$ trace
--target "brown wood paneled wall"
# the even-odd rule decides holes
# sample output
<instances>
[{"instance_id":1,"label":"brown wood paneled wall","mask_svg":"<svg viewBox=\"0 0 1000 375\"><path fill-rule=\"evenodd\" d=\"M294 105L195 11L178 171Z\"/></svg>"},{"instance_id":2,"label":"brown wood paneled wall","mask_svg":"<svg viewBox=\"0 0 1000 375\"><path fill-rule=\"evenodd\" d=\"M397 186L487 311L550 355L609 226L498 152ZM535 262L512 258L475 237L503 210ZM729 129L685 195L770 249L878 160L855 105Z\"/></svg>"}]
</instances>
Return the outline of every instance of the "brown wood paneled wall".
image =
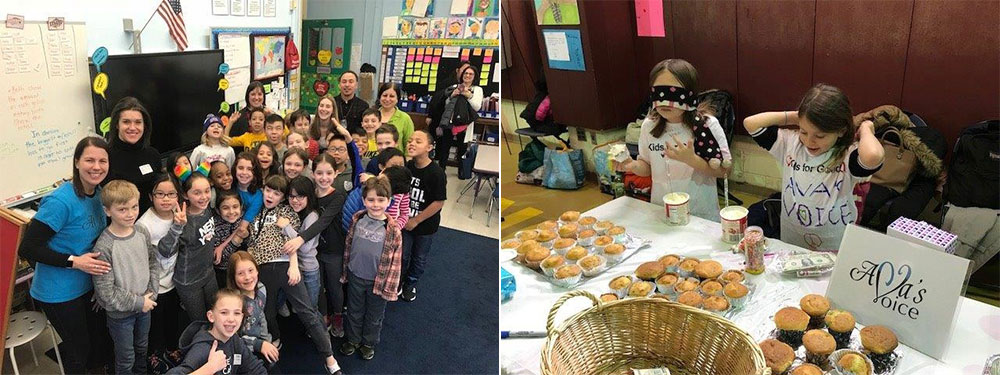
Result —
<instances>
[{"instance_id":1,"label":"brown wood paneled wall","mask_svg":"<svg viewBox=\"0 0 1000 375\"><path fill-rule=\"evenodd\" d=\"M522 61L513 61L513 67L503 71L504 96L520 100L530 99L534 89L524 72L532 69L532 78L541 70L547 79L555 120L568 125L594 129L618 128L631 121L648 88L648 72L655 63L666 58L685 58L699 70L700 89L719 88L733 92L738 119L761 111L794 109L805 90L817 82L829 83L842 89L849 96L854 112L862 112L883 104L893 104L921 115L930 125L942 131L952 144L962 127L981 120L1000 117L1000 9L1000 2L994 0L978 1L865 0L855 1L803 0L720 0L714 1L664 0L666 38L636 37L633 1L579 0L581 26L538 26L531 1L503 0L504 12L518 20L511 23ZM581 72L549 69L541 28L580 29L587 71Z\"/></svg>"}]
</instances>

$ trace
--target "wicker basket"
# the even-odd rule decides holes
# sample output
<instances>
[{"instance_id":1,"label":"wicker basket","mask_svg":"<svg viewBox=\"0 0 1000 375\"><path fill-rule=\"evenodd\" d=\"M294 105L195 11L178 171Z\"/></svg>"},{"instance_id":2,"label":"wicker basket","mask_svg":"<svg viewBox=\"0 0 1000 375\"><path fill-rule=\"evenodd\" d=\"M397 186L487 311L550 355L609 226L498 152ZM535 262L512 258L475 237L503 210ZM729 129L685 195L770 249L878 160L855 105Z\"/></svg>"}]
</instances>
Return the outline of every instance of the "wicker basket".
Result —
<instances>
[{"instance_id":1,"label":"wicker basket","mask_svg":"<svg viewBox=\"0 0 1000 375\"><path fill-rule=\"evenodd\" d=\"M587 291L575 290L560 297L550 310L547 322L547 340L542 352L542 374L549 375L619 374L631 375L631 369L668 367L672 374L770 375L763 354L755 341L745 332L726 319L698 309L659 298L636 298L604 303ZM556 328L554 322L557 311L568 299L582 295L592 300L593 306L572 316Z\"/></svg>"}]
</instances>

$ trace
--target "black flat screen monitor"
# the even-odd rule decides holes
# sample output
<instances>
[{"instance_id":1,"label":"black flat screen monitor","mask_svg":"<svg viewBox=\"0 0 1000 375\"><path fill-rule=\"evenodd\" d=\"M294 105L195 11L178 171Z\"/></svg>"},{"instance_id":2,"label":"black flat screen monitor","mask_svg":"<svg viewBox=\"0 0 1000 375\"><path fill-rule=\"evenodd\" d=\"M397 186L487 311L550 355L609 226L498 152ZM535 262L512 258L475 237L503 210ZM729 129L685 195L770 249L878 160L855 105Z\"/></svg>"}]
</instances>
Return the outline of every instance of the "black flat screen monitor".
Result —
<instances>
[{"instance_id":1,"label":"black flat screen monitor","mask_svg":"<svg viewBox=\"0 0 1000 375\"><path fill-rule=\"evenodd\" d=\"M109 56L100 71L107 74L109 82L106 92L107 100L93 93L96 130L101 135L99 127L104 118L109 117L114 106L122 97L133 96L140 100L151 116L152 130L150 144L164 155L174 151L188 151L198 145L203 131L202 123L208 113L218 114L225 92L218 90L219 66L223 61L223 50L207 50L201 51ZM91 81L97 74L96 67L90 63Z\"/></svg>"}]
</instances>

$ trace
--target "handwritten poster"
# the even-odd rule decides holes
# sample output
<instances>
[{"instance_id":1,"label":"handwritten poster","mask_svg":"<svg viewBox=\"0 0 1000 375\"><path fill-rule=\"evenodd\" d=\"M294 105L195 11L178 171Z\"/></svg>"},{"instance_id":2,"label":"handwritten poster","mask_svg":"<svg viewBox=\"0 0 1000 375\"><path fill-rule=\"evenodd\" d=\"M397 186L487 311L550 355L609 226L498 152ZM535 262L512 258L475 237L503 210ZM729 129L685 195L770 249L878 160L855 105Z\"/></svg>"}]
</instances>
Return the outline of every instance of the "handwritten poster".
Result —
<instances>
[{"instance_id":1,"label":"handwritten poster","mask_svg":"<svg viewBox=\"0 0 1000 375\"><path fill-rule=\"evenodd\" d=\"M262 0L248 0L246 16L261 16L262 12Z\"/></svg>"},{"instance_id":2,"label":"handwritten poster","mask_svg":"<svg viewBox=\"0 0 1000 375\"><path fill-rule=\"evenodd\" d=\"M212 0L212 15L229 15L229 0Z\"/></svg>"},{"instance_id":3,"label":"handwritten poster","mask_svg":"<svg viewBox=\"0 0 1000 375\"><path fill-rule=\"evenodd\" d=\"M533 0L536 12L537 22L540 25L580 25L580 20L577 0Z\"/></svg>"},{"instance_id":4,"label":"handwritten poster","mask_svg":"<svg viewBox=\"0 0 1000 375\"><path fill-rule=\"evenodd\" d=\"M230 10L230 14L234 16L244 16L246 13L246 0L232 0Z\"/></svg>"},{"instance_id":5,"label":"handwritten poster","mask_svg":"<svg viewBox=\"0 0 1000 375\"><path fill-rule=\"evenodd\" d=\"M545 43L550 67L554 69L584 71L585 65L580 34L579 30L567 30L543 29L543 38Z\"/></svg>"}]
</instances>

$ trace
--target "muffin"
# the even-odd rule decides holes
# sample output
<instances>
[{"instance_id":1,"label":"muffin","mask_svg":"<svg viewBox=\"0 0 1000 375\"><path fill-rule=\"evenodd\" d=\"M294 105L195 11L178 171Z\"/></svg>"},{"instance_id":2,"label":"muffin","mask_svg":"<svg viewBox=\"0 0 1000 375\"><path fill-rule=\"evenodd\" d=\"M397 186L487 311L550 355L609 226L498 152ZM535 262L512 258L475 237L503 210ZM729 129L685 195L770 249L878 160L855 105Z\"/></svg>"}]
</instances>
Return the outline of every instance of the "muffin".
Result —
<instances>
[{"instance_id":1,"label":"muffin","mask_svg":"<svg viewBox=\"0 0 1000 375\"><path fill-rule=\"evenodd\" d=\"M597 220L595 217L589 216L585 216L587 217L581 217L577 222L581 229L582 230L590 229L592 228L594 224L596 224Z\"/></svg>"},{"instance_id":2,"label":"muffin","mask_svg":"<svg viewBox=\"0 0 1000 375\"><path fill-rule=\"evenodd\" d=\"M774 339L768 339L758 343L761 349L765 358L766 364L771 370L772 374L780 374L785 372L791 365L795 359L795 352L789 345Z\"/></svg>"},{"instance_id":3,"label":"muffin","mask_svg":"<svg viewBox=\"0 0 1000 375\"><path fill-rule=\"evenodd\" d=\"M826 315L824 320L829 333L833 336L837 344L837 349L843 349L849 347L851 335L855 327L856 323L855 319L850 312L842 310L830 310Z\"/></svg>"},{"instance_id":4,"label":"muffin","mask_svg":"<svg viewBox=\"0 0 1000 375\"><path fill-rule=\"evenodd\" d=\"M558 229L558 225L555 221L551 220L547 220L543 222L538 224L534 227L538 230L549 230L554 231Z\"/></svg>"},{"instance_id":5,"label":"muffin","mask_svg":"<svg viewBox=\"0 0 1000 375\"><path fill-rule=\"evenodd\" d=\"M832 335L823 330L817 329L813 329L806 332L803 337L803 345L806 350L806 361L821 366L827 364L829 355L836 349L836 343Z\"/></svg>"},{"instance_id":6,"label":"muffin","mask_svg":"<svg viewBox=\"0 0 1000 375\"><path fill-rule=\"evenodd\" d=\"M556 284L563 287L569 287L579 282L582 272L581 268L573 263L559 267L554 274Z\"/></svg>"},{"instance_id":7,"label":"muffin","mask_svg":"<svg viewBox=\"0 0 1000 375\"><path fill-rule=\"evenodd\" d=\"M665 268L667 272L676 272L681 259L680 256L671 254L660 257L658 260Z\"/></svg>"},{"instance_id":8,"label":"muffin","mask_svg":"<svg viewBox=\"0 0 1000 375\"><path fill-rule=\"evenodd\" d=\"M679 274L683 277L690 277L695 276L694 271L696 267L701 261L696 258L692 258L684 258L678 265Z\"/></svg>"},{"instance_id":9,"label":"muffin","mask_svg":"<svg viewBox=\"0 0 1000 375\"><path fill-rule=\"evenodd\" d=\"M694 270L696 275L700 278L705 279L713 279L718 277L722 274L723 270L722 266L719 262L712 260L703 261L696 265Z\"/></svg>"},{"instance_id":10,"label":"muffin","mask_svg":"<svg viewBox=\"0 0 1000 375\"><path fill-rule=\"evenodd\" d=\"M713 296L704 297L703 308L710 312L715 313L720 315L729 309L730 305L726 299L722 297L713 295Z\"/></svg>"},{"instance_id":11,"label":"muffin","mask_svg":"<svg viewBox=\"0 0 1000 375\"><path fill-rule=\"evenodd\" d=\"M546 248L536 246L527 252L524 259L525 265L533 269L538 270L540 269L540 265L543 260L550 256L551 251Z\"/></svg>"},{"instance_id":12,"label":"muffin","mask_svg":"<svg viewBox=\"0 0 1000 375\"><path fill-rule=\"evenodd\" d=\"M679 279L675 287L675 291L679 294L690 291L695 291L700 285L698 279L694 278L686 278L682 279Z\"/></svg>"},{"instance_id":13,"label":"muffin","mask_svg":"<svg viewBox=\"0 0 1000 375\"><path fill-rule=\"evenodd\" d=\"M647 281L654 281L665 272L663 268L658 262L652 261L654 262L646 262L637 267L635 271L636 276L640 279Z\"/></svg>"},{"instance_id":14,"label":"muffin","mask_svg":"<svg viewBox=\"0 0 1000 375\"><path fill-rule=\"evenodd\" d=\"M561 267L562 265L566 264L565 260L562 256L557 254L553 254L546 258L542 261L540 266L543 272L548 276L552 276L557 268Z\"/></svg>"},{"instance_id":15,"label":"muffin","mask_svg":"<svg viewBox=\"0 0 1000 375\"><path fill-rule=\"evenodd\" d=\"M560 238L555 240L552 247L554 251L560 254L564 254L570 249L576 246L576 241L570 238Z\"/></svg>"},{"instance_id":16,"label":"muffin","mask_svg":"<svg viewBox=\"0 0 1000 375\"><path fill-rule=\"evenodd\" d=\"M739 282L730 282L723 287L723 294L733 307L737 308L741 308L746 301L749 290L746 286Z\"/></svg>"},{"instance_id":17,"label":"muffin","mask_svg":"<svg viewBox=\"0 0 1000 375\"><path fill-rule=\"evenodd\" d=\"M566 211L560 215L559 221L563 223L567 223L574 222L578 221L580 217L580 212L578 211Z\"/></svg>"},{"instance_id":18,"label":"muffin","mask_svg":"<svg viewBox=\"0 0 1000 375\"><path fill-rule=\"evenodd\" d=\"M677 302L686 305L698 308L701 308L703 304L703 299L701 295L697 292L693 291L688 291L680 294L677 299Z\"/></svg>"},{"instance_id":19,"label":"muffin","mask_svg":"<svg viewBox=\"0 0 1000 375\"><path fill-rule=\"evenodd\" d=\"M578 246L572 248L566 252L565 256L568 261L575 262L579 260L588 255L588 251L585 248Z\"/></svg>"},{"instance_id":20,"label":"muffin","mask_svg":"<svg viewBox=\"0 0 1000 375\"><path fill-rule=\"evenodd\" d=\"M538 231L538 235L536 239L541 246L546 247L552 247L554 241L557 237L556 232L549 230L542 230Z\"/></svg>"},{"instance_id":21,"label":"muffin","mask_svg":"<svg viewBox=\"0 0 1000 375\"><path fill-rule=\"evenodd\" d=\"M613 293L605 293L600 296L600 300L603 302L611 302L615 301L619 299L619 297Z\"/></svg>"},{"instance_id":22,"label":"muffin","mask_svg":"<svg viewBox=\"0 0 1000 375\"><path fill-rule=\"evenodd\" d=\"M819 367L813 364L806 363L808 364L802 364L791 370L790 375L823 375L823 370Z\"/></svg>"},{"instance_id":23,"label":"muffin","mask_svg":"<svg viewBox=\"0 0 1000 375\"><path fill-rule=\"evenodd\" d=\"M620 226L615 226L608 229L606 233L607 235L612 237L615 243L623 243L626 237L625 232L625 228Z\"/></svg>"},{"instance_id":24,"label":"muffin","mask_svg":"<svg viewBox=\"0 0 1000 375\"><path fill-rule=\"evenodd\" d=\"M533 229L529 230L524 230L520 231L515 234L515 238L516 238L522 241L535 240L538 236L538 231Z\"/></svg>"},{"instance_id":25,"label":"muffin","mask_svg":"<svg viewBox=\"0 0 1000 375\"><path fill-rule=\"evenodd\" d=\"M527 240L522 242L520 246L516 249L517 253L516 261L523 262L525 255L531 250L537 247L539 247L538 243L534 240Z\"/></svg>"},{"instance_id":26,"label":"muffin","mask_svg":"<svg viewBox=\"0 0 1000 375\"><path fill-rule=\"evenodd\" d=\"M581 230L577 235L577 242L582 246L590 246L593 244L593 240L597 237L596 231L592 229Z\"/></svg>"},{"instance_id":27,"label":"muffin","mask_svg":"<svg viewBox=\"0 0 1000 375\"><path fill-rule=\"evenodd\" d=\"M628 292L628 297L644 297L648 296L652 293L654 286L652 283L645 281L639 281L634 283L629 287Z\"/></svg>"},{"instance_id":28,"label":"muffin","mask_svg":"<svg viewBox=\"0 0 1000 375\"><path fill-rule=\"evenodd\" d=\"M735 282L743 282L745 276L743 272L739 270L726 270L718 279L724 284Z\"/></svg>"},{"instance_id":29,"label":"muffin","mask_svg":"<svg viewBox=\"0 0 1000 375\"><path fill-rule=\"evenodd\" d=\"M701 282L700 289L702 293L706 296L720 296L720 298L722 294L723 286L719 281L712 279L708 279Z\"/></svg>"},{"instance_id":30,"label":"muffin","mask_svg":"<svg viewBox=\"0 0 1000 375\"><path fill-rule=\"evenodd\" d=\"M577 263L583 270L584 275L589 277L594 276L599 273L604 271L606 263L607 263L605 258L599 255L588 255L578 261Z\"/></svg>"},{"instance_id":31,"label":"muffin","mask_svg":"<svg viewBox=\"0 0 1000 375\"><path fill-rule=\"evenodd\" d=\"M593 240L592 246L596 252L603 252L604 247L614 243L614 240L609 236L598 236Z\"/></svg>"},{"instance_id":32,"label":"muffin","mask_svg":"<svg viewBox=\"0 0 1000 375\"><path fill-rule=\"evenodd\" d=\"M609 287L616 296L620 297L624 297L627 293L629 287L632 283L632 278L628 276L620 276L613 279L609 282Z\"/></svg>"},{"instance_id":33,"label":"muffin","mask_svg":"<svg viewBox=\"0 0 1000 375\"><path fill-rule=\"evenodd\" d=\"M606 246L603 250L603 255L608 259L609 263L615 263L619 262L622 258L625 250L624 246L620 244L612 244Z\"/></svg>"},{"instance_id":34,"label":"muffin","mask_svg":"<svg viewBox=\"0 0 1000 375\"><path fill-rule=\"evenodd\" d=\"M501 244L501 249L504 250L516 250L522 243L521 241L515 238L514 239L510 239L505 241Z\"/></svg>"},{"instance_id":35,"label":"muffin","mask_svg":"<svg viewBox=\"0 0 1000 375\"><path fill-rule=\"evenodd\" d=\"M836 365L843 375L870 375L872 371L864 357L860 353L850 352L841 356Z\"/></svg>"},{"instance_id":36,"label":"muffin","mask_svg":"<svg viewBox=\"0 0 1000 375\"><path fill-rule=\"evenodd\" d=\"M797 308L793 307L786 307L779 310L774 317L775 324L778 330L777 339L791 346L791 347L796 348L802 344L802 338L809 322L809 315Z\"/></svg>"},{"instance_id":37,"label":"muffin","mask_svg":"<svg viewBox=\"0 0 1000 375\"><path fill-rule=\"evenodd\" d=\"M600 221L596 223L595 223L593 227L593 229L599 234L597 235L602 235L606 234L607 230L614 226L614 224L610 221Z\"/></svg>"},{"instance_id":38,"label":"muffin","mask_svg":"<svg viewBox=\"0 0 1000 375\"><path fill-rule=\"evenodd\" d=\"M892 353L898 345L898 339L891 329L880 325L866 326L860 330L860 336L862 345L870 358L874 366L874 372L879 373L884 372L892 363Z\"/></svg>"},{"instance_id":39,"label":"muffin","mask_svg":"<svg viewBox=\"0 0 1000 375\"><path fill-rule=\"evenodd\" d=\"M659 277L656 281L657 289L660 293L671 294L675 294L675 290L674 288L678 281L679 277L675 272L669 272Z\"/></svg>"},{"instance_id":40,"label":"muffin","mask_svg":"<svg viewBox=\"0 0 1000 375\"><path fill-rule=\"evenodd\" d=\"M810 316L810 327L819 328L823 327L823 321L830 308L829 300L824 296L816 294L809 294L800 299L800 308Z\"/></svg>"},{"instance_id":41,"label":"muffin","mask_svg":"<svg viewBox=\"0 0 1000 375\"><path fill-rule=\"evenodd\" d=\"M574 223L568 223L561 226L558 230L558 236L564 238L576 238L579 230L579 226Z\"/></svg>"}]
</instances>

